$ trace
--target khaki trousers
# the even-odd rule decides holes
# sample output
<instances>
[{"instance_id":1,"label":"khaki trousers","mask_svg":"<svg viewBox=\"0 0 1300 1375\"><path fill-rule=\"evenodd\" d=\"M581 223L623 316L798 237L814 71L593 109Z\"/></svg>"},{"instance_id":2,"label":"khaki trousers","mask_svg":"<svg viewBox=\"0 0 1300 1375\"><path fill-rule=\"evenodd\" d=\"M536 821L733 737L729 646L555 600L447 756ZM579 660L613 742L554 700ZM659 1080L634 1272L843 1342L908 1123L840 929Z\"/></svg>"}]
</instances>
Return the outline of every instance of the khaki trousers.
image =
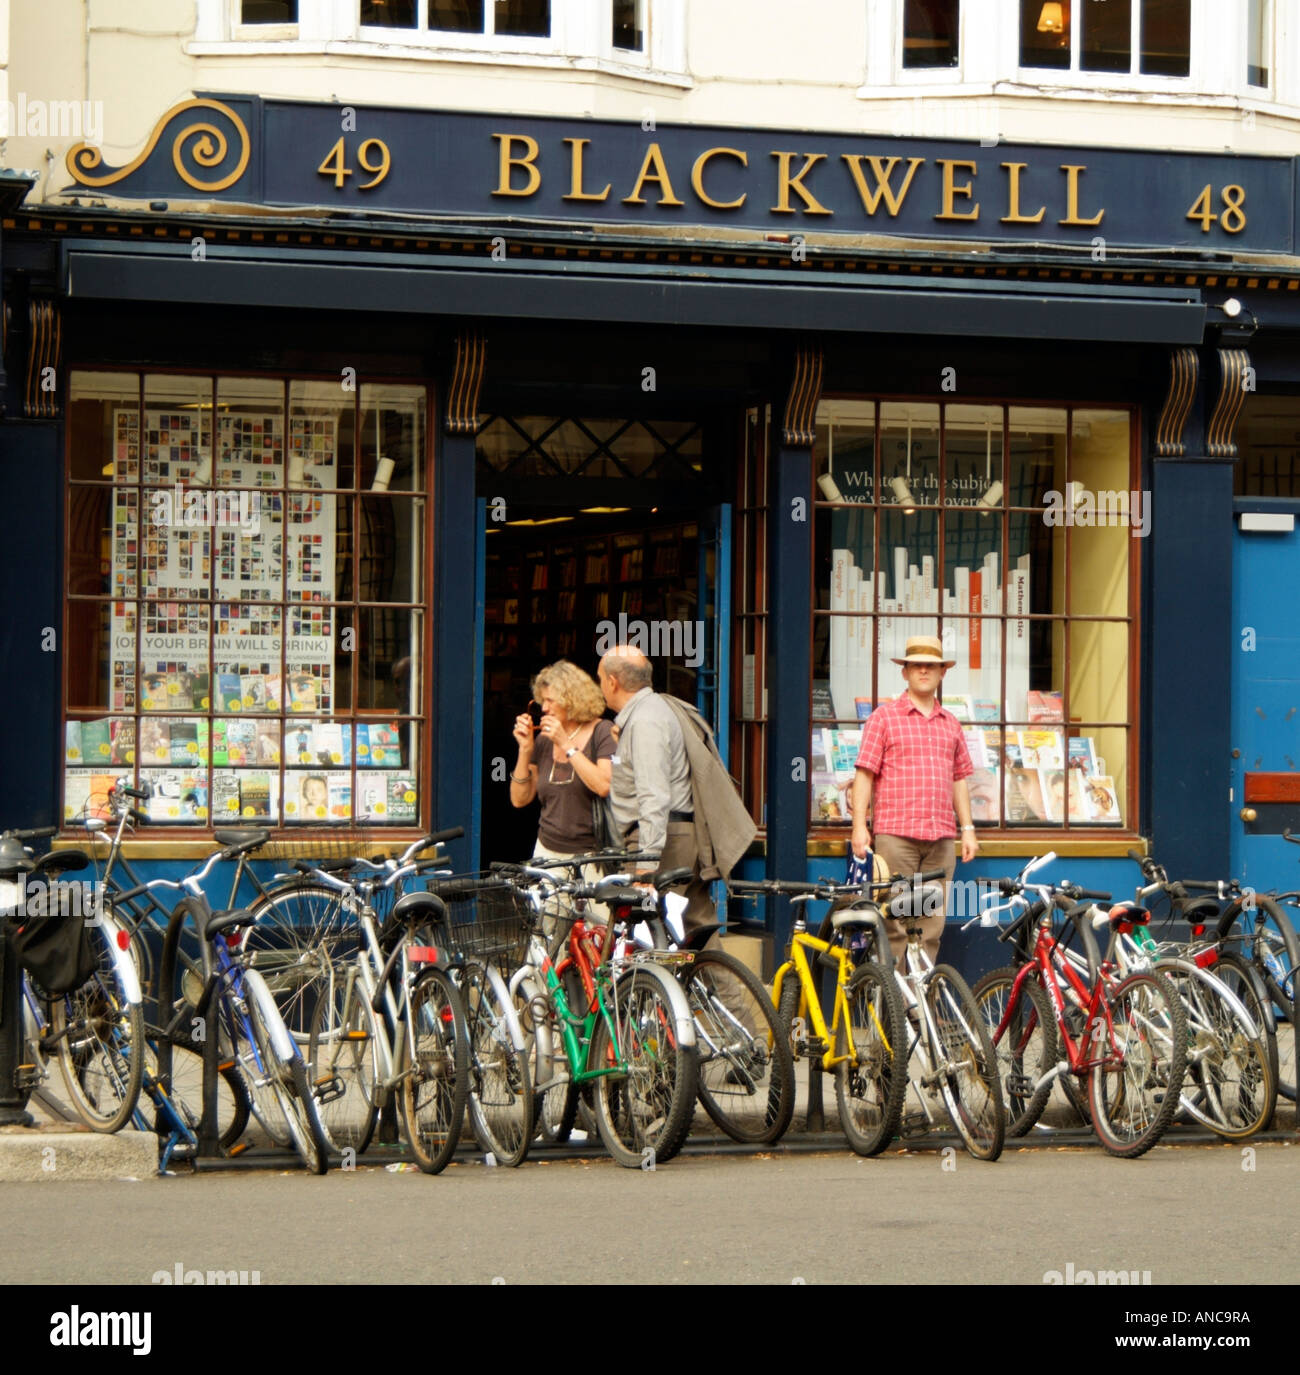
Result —
<instances>
[{"instance_id":1,"label":"khaki trousers","mask_svg":"<svg viewBox=\"0 0 1300 1375\"><path fill-rule=\"evenodd\" d=\"M881 855L889 869L891 875L900 877L942 868L946 877L944 885L945 911L921 918L922 943L931 961L937 963L941 939L945 925L948 891L955 869L955 840L951 838L930 841L897 836L873 835L875 853ZM886 922L895 963L901 965L907 941L904 921L889 916L885 907Z\"/></svg>"},{"instance_id":2,"label":"khaki trousers","mask_svg":"<svg viewBox=\"0 0 1300 1375\"><path fill-rule=\"evenodd\" d=\"M718 917L711 899L708 884L700 877L698 849L694 821L670 821L667 825L666 839L659 861L660 872L683 867L693 871L693 879L682 889L677 889L687 898L687 906L683 918L684 931L689 936L697 927L717 923ZM634 827L627 842L629 849L639 849L638 829Z\"/></svg>"}]
</instances>

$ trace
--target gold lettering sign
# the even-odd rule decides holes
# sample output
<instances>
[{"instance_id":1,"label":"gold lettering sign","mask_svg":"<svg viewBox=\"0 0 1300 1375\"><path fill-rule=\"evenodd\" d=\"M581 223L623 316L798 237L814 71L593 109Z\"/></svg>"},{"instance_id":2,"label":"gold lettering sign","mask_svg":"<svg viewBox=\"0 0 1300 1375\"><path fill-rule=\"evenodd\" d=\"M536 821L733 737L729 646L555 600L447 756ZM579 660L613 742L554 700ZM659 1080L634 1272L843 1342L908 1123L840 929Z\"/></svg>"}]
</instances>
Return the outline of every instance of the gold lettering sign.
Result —
<instances>
[{"instance_id":1,"label":"gold lettering sign","mask_svg":"<svg viewBox=\"0 0 1300 1375\"><path fill-rule=\"evenodd\" d=\"M747 167L747 155L744 151L726 147L713 147L701 153L694 163L692 170L692 188L701 202L713 208L726 209L741 208L747 198L747 193L743 193L733 201L723 202L711 198L706 192L703 185L703 170L708 161L716 156L728 156L737 159L743 167Z\"/></svg>"},{"instance_id":2,"label":"gold lettering sign","mask_svg":"<svg viewBox=\"0 0 1300 1375\"><path fill-rule=\"evenodd\" d=\"M1061 225L1094 226L1101 222L1105 212L1103 208L1093 218L1080 218L1078 205L1079 189L1078 183L1080 174L1086 170L1086 166L1062 164L1060 169L1067 174L1067 216L1057 222Z\"/></svg>"},{"instance_id":3,"label":"gold lettering sign","mask_svg":"<svg viewBox=\"0 0 1300 1375\"><path fill-rule=\"evenodd\" d=\"M815 164L825 159L826 154L805 154L803 164L797 174L791 177L790 166L795 152L773 151L771 155L778 160L778 204L771 209L773 213L796 213L790 204L790 191L794 192L804 201L804 213L827 215L834 213L822 205L802 183L804 177Z\"/></svg>"},{"instance_id":4,"label":"gold lettering sign","mask_svg":"<svg viewBox=\"0 0 1300 1375\"><path fill-rule=\"evenodd\" d=\"M1020 174L1028 164L1004 162L1000 165L1009 172L1008 205L1008 214L1001 219L1000 223L1015 223L1036 224L1042 221L1045 213L1045 206L1040 208L1034 215L1022 215L1020 208Z\"/></svg>"},{"instance_id":5,"label":"gold lettering sign","mask_svg":"<svg viewBox=\"0 0 1300 1375\"><path fill-rule=\"evenodd\" d=\"M658 204L662 206L680 206L685 203L676 197L669 176L660 146L657 142L653 142L648 148L631 195L623 199L623 204L644 204L645 200L641 193L646 182L658 183L661 192Z\"/></svg>"},{"instance_id":6,"label":"gold lettering sign","mask_svg":"<svg viewBox=\"0 0 1300 1375\"><path fill-rule=\"evenodd\" d=\"M567 200L592 201L600 202L606 200L612 185L608 182L600 193L589 193L582 190L583 174L583 152L590 139L569 137L563 141L571 147L571 189L562 199Z\"/></svg>"},{"instance_id":7,"label":"gold lettering sign","mask_svg":"<svg viewBox=\"0 0 1300 1375\"><path fill-rule=\"evenodd\" d=\"M497 188L491 193L495 196L532 196L541 185L541 175L536 165L540 147L535 139L528 135L492 134L500 143L499 179ZM512 184L514 167L524 167L528 183L522 188L515 188ZM513 145L520 142L526 150L522 156L513 155Z\"/></svg>"},{"instance_id":8,"label":"gold lettering sign","mask_svg":"<svg viewBox=\"0 0 1300 1375\"><path fill-rule=\"evenodd\" d=\"M963 221L978 220L980 203L976 202L971 210L959 212L954 209L954 197L961 196L969 199L972 195L972 182L968 181L960 185L956 184L954 178L954 169L961 169L970 173L973 179L976 172L976 164L972 161L937 159L938 164L942 169L942 211L933 217L937 220L952 220Z\"/></svg>"},{"instance_id":9,"label":"gold lettering sign","mask_svg":"<svg viewBox=\"0 0 1300 1375\"><path fill-rule=\"evenodd\" d=\"M894 169L901 159L895 156L885 159L869 154L865 160L869 163L876 182L874 191L868 187L862 164L865 158L858 154L841 154L842 158L848 165L867 215L874 215L883 198L890 218L897 216L906 197L917 168L925 162L924 158L915 157L908 159L908 168L897 194L893 189L891 182Z\"/></svg>"}]
</instances>

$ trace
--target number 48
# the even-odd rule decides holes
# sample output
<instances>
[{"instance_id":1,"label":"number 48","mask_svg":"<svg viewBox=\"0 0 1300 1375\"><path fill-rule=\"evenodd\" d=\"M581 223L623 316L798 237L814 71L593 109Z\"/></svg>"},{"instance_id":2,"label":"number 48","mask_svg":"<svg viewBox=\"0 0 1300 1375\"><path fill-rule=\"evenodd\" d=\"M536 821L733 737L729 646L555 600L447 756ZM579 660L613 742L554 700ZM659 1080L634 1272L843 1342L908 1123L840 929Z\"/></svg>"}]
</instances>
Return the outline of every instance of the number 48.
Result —
<instances>
[{"instance_id":1,"label":"number 48","mask_svg":"<svg viewBox=\"0 0 1300 1375\"><path fill-rule=\"evenodd\" d=\"M1243 208L1246 193L1240 185L1233 184L1224 187L1220 194L1224 209L1221 217L1212 211L1212 185L1207 183L1187 213L1186 218L1201 221L1202 232L1207 233L1217 219L1225 232L1234 234L1239 232L1246 227L1247 219Z\"/></svg>"},{"instance_id":2,"label":"number 48","mask_svg":"<svg viewBox=\"0 0 1300 1375\"><path fill-rule=\"evenodd\" d=\"M358 185L357 190L370 189L379 184L388 174L391 164L391 155L388 147L382 140L373 138L362 142L357 150L357 159L362 171L372 174L372 180ZM346 166L344 137L339 137L317 169L319 175L333 177L336 188L343 189L345 178L354 174L352 169ZM373 148L379 149L379 162L373 163L368 157L368 150Z\"/></svg>"}]
</instances>

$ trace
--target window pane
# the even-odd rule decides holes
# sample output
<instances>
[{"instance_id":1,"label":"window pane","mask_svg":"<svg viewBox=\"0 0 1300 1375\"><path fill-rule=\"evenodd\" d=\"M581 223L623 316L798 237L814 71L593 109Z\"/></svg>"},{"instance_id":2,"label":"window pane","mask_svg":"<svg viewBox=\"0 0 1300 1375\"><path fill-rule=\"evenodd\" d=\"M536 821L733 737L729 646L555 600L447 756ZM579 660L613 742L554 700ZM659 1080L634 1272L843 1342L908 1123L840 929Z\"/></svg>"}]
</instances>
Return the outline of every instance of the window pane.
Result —
<instances>
[{"instance_id":1,"label":"window pane","mask_svg":"<svg viewBox=\"0 0 1300 1375\"><path fill-rule=\"evenodd\" d=\"M819 608L832 614L814 618L814 675L827 681L828 693L814 703L814 715L849 721L857 719L856 698L872 701L873 641L873 611L875 588L872 510L817 508L815 520L816 593Z\"/></svg>"},{"instance_id":2,"label":"window pane","mask_svg":"<svg viewBox=\"0 0 1300 1375\"><path fill-rule=\"evenodd\" d=\"M1000 520L990 514L952 511L945 515L943 630L945 657L957 661L947 674L942 685L943 700L963 721L1000 718L1002 624L994 618L1001 608L1002 533Z\"/></svg>"},{"instance_id":3,"label":"window pane","mask_svg":"<svg viewBox=\"0 0 1300 1375\"><path fill-rule=\"evenodd\" d=\"M223 378L218 380L215 487L219 488L278 489L284 484L284 438L283 429L284 385L281 381L256 378Z\"/></svg>"},{"instance_id":4,"label":"window pane","mask_svg":"<svg viewBox=\"0 0 1300 1375\"><path fill-rule=\"evenodd\" d=\"M955 406L945 407L945 482L944 501L945 505L1001 507L1004 497L1002 476L1003 438L1003 412L1001 407Z\"/></svg>"},{"instance_id":5,"label":"window pane","mask_svg":"<svg viewBox=\"0 0 1300 1375\"><path fill-rule=\"evenodd\" d=\"M908 637L915 635L939 636L940 587L938 581L938 511L914 510L912 514L886 506L881 513L880 564L875 588L880 615L877 662L877 698L882 700L898 696L904 686L901 667L891 661L904 654Z\"/></svg>"},{"instance_id":6,"label":"window pane","mask_svg":"<svg viewBox=\"0 0 1300 1375\"><path fill-rule=\"evenodd\" d=\"M289 385L288 485L292 489L312 489L350 488L355 486L353 474L355 410L351 399L341 400L337 383L294 381Z\"/></svg>"},{"instance_id":7,"label":"window pane","mask_svg":"<svg viewBox=\"0 0 1300 1375\"><path fill-rule=\"evenodd\" d=\"M271 24L298 23L298 0L241 0L241 22L248 24L266 23Z\"/></svg>"},{"instance_id":8,"label":"window pane","mask_svg":"<svg viewBox=\"0 0 1300 1375\"><path fill-rule=\"evenodd\" d=\"M422 570L423 533L425 506L422 498L370 495L361 497L360 508L361 515L357 552L359 576L357 595L359 601L409 603L417 600Z\"/></svg>"},{"instance_id":9,"label":"window pane","mask_svg":"<svg viewBox=\"0 0 1300 1375\"><path fill-rule=\"evenodd\" d=\"M872 503L875 499L875 405L871 402L833 401L821 403L818 409L814 462L817 485L816 500L829 502Z\"/></svg>"},{"instance_id":10,"label":"window pane","mask_svg":"<svg viewBox=\"0 0 1300 1375\"><path fill-rule=\"evenodd\" d=\"M366 384L361 388L360 435L360 487L376 491L392 490L423 491L423 474L425 411L425 391L423 387L391 384Z\"/></svg>"},{"instance_id":11,"label":"window pane","mask_svg":"<svg viewBox=\"0 0 1300 1375\"><path fill-rule=\"evenodd\" d=\"M1236 429L1240 456L1234 467L1234 490L1237 495L1300 497L1300 397L1248 394Z\"/></svg>"},{"instance_id":12,"label":"window pane","mask_svg":"<svg viewBox=\"0 0 1300 1375\"><path fill-rule=\"evenodd\" d=\"M883 403L880 408L881 480L884 500L905 508L917 505L934 505L938 503L939 407L933 404L903 403Z\"/></svg>"},{"instance_id":13,"label":"window pane","mask_svg":"<svg viewBox=\"0 0 1300 1375\"><path fill-rule=\"evenodd\" d=\"M1128 612L1128 572L1131 540L1150 524L1149 493L1132 491L1128 415L1122 412L1075 411L1072 418L1071 475L1083 503L1067 533L1070 563L1070 610L1072 614L1126 616Z\"/></svg>"},{"instance_id":14,"label":"window pane","mask_svg":"<svg viewBox=\"0 0 1300 1375\"><path fill-rule=\"evenodd\" d=\"M1190 0L1142 0L1141 21L1141 52L1140 71L1145 74L1186 77L1190 69Z\"/></svg>"},{"instance_id":15,"label":"window pane","mask_svg":"<svg viewBox=\"0 0 1300 1375\"><path fill-rule=\"evenodd\" d=\"M959 0L904 0L903 67L910 68L956 67L959 61Z\"/></svg>"},{"instance_id":16,"label":"window pane","mask_svg":"<svg viewBox=\"0 0 1300 1375\"><path fill-rule=\"evenodd\" d=\"M1071 0L1020 0L1020 66L1069 69L1071 62Z\"/></svg>"},{"instance_id":17,"label":"window pane","mask_svg":"<svg viewBox=\"0 0 1300 1375\"><path fill-rule=\"evenodd\" d=\"M1070 623L1070 677L1069 710L1071 719L1087 722L1123 722L1127 721L1128 653L1128 628L1125 623L1075 620Z\"/></svg>"},{"instance_id":18,"label":"window pane","mask_svg":"<svg viewBox=\"0 0 1300 1375\"><path fill-rule=\"evenodd\" d=\"M461 32L482 33L484 28L484 11L483 0L429 0L429 28Z\"/></svg>"},{"instance_id":19,"label":"window pane","mask_svg":"<svg viewBox=\"0 0 1300 1375\"><path fill-rule=\"evenodd\" d=\"M188 486L208 487L212 484L211 457L212 383L210 378L161 375L150 375L145 378L145 411L142 448L142 479L145 484L169 488L178 483Z\"/></svg>"},{"instance_id":20,"label":"window pane","mask_svg":"<svg viewBox=\"0 0 1300 1375\"><path fill-rule=\"evenodd\" d=\"M1060 409L1010 407L1008 413L1010 472L1008 504L1014 507L1025 507L1043 511L1051 492L1064 493L1065 477L1067 411Z\"/></svg>"},{"instance_id":21,"label":"window pane","mask_svg":"<svg viewBox=\"0 0 1300 1375\"><path fill-rule=\"evenodd\" d=\"M550 0L495 0L495 34L540 37L550 37Z\"/></svg>"},{"instance_id":22,"label":"window pane","mask_svg":"<svg viewBox=\"0 0 1300 1375\"><path fill-rule=\"evenodd\" d=\"M417 22L416 0L361 0L360 24L399 28L414 28Z\"/></svg>"},{"instance_id":23,"label":"window pane","mask_svg":"<svg viewBox=\"0 0 1300 1375\"><path fill-rule=\"evenodd\" d=\"M1269 86L1272 40L1272 9L1271 0L1247 0L1247 80L1249 84L1264 87Z\"/></svg>"},{"instance_id":24,"label":"window pane","mask_svg":"<svg viewBox=\"0 0 1300 1375\"><path fill-rule=\"evenodd\" d=\"M1118 72L1128 73L1131 69L1131 0L1085 0L1082 12L1081 65L1084 70Z\"/></svg>"},{"instance_id":25,"label":"window pane","mask_svg":"<svg viewBox=\"0 0 1300 1375\"><path fill-rule=\"evenodd\" d=\"M612 45L616 48L635 51L644 51L645 33L645 0L613 0L612 13Z\"/></svg>"},{"instance_id":26,"label":"window pane","mask_svg":"<svg viewBox=\"0 0 1300 1375\"><path fill-rule=\"evenodd\" d=\"M403 709L400 699L410 700L413 687L418 688L423 628L422 616L418 612L385 608L361 608L357 613L356 655L359 673L358 708L363 711L397 712Z\"/></svg>"},{"instance_id":27,"label":"window pane","mask_svg":"<svg viewBox=\"0 0 1300 1375\"><path fill-rule=\"evenodd\" d=\"M138 405L139 379L135 373L106 373L74 372L70 379L70 399L67 419L69 434L69 474L73 480L138 481L139 439Z\"/></svg>"}]
</instances>

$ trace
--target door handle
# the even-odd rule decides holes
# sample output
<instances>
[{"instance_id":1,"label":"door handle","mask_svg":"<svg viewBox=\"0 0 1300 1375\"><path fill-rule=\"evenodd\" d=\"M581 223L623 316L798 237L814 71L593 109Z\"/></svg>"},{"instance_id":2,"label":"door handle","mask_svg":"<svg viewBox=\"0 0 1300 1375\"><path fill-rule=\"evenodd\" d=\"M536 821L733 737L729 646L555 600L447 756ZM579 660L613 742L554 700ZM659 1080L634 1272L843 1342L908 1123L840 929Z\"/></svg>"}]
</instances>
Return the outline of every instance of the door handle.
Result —
<instances>
[{"instance_id":1,"label":"door handle","mask_svg":"<svg viewBox=\"0 0 1300 1375\"><path fill-rule=\"evenodd\" d=\"M1239 815L1241 820L1248 823L1256 821L1257 817L1256 809L1250 807L1243 807L1240 811Z\"/></svg>"}]
</instances>

